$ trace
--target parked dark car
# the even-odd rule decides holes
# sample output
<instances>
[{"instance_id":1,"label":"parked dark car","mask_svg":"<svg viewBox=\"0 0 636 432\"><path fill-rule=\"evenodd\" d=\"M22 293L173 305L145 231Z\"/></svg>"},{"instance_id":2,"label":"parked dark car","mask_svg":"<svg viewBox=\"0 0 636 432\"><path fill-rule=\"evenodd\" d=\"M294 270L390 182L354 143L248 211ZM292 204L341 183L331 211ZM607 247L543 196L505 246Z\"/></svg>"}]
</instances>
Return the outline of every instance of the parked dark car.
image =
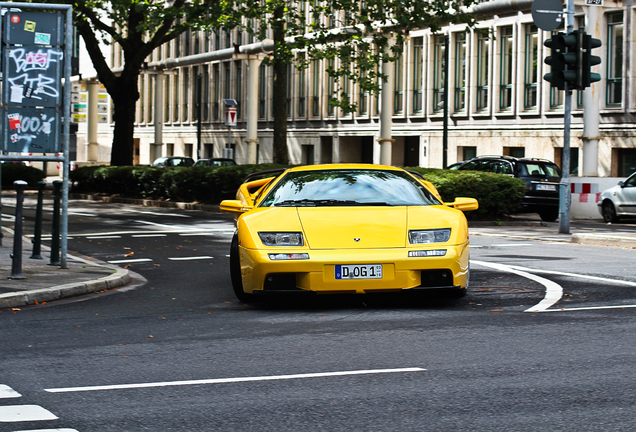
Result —
<instances>
[{"instance_id":1,"label":"parked dark car","mask_svg":"<svg viewBox=\"0 0 636 432\"><path fill-rule=\"evenodd\" d=\"M173 157L161 157L155 160L151 165L153 167L192 167L194 164L194 160L189 157L179 156Z\"/></svg>"},{"instance_id":2,"label":"parked dark car","mask_svg":"<svg viewBox=\"0 0 636 432\"><path fill-rule=\"evenodd\" d=\"M519 212L537 212L543 221L554 221L558 218L559 210L559 184L561 180L561 172L558 166L553 162L545 159L531 158L516 158L508 156L479 156L463 163L455 169L481 171L509 175L524 180L526 184L526 192L520 205Z\"/></svg>"},{"instance_id":3,"label":"parked dark car","mask_svg":"<svg viewBox=\"0 0 636 432\"><path fill-rule=\"evenodd\" d=\"M197 160L194 166L211 166L215 167L220 166L228 166L237 165L235 161L229 158L210 158L208 159L201 159Z\"/></svg>"}]
</instances>

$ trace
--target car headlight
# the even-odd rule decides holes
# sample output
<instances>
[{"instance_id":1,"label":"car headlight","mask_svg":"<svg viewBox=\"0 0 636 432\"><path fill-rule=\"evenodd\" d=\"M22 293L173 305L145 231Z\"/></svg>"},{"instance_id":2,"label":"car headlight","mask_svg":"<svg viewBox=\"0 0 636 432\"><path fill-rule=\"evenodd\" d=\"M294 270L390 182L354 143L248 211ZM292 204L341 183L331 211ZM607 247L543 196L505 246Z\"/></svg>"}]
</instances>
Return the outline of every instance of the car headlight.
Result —
<instances>
[{"instance_id":1,"label":"car headlight","mask_svg":"<svg viewBox=\"0 0 636 432\"><path fill-rule=\"evenodd\" d=\"M259 236L262 242L265 246L284 247L296 246L296 247L304 245L302 233L298 232L258 232Z\"/></svg>"},{"instance_id":2,"label":"car headlight","mask_svg":"<svg viewBox=\"0 0 636 432\"><path fill-rule=\"evenodd\" d=\"M451 228L446 228L444 229L414 230L409 230L409 240L410 244L443 243L449 241L451 232Z\"/></svg>"}]
</instances>

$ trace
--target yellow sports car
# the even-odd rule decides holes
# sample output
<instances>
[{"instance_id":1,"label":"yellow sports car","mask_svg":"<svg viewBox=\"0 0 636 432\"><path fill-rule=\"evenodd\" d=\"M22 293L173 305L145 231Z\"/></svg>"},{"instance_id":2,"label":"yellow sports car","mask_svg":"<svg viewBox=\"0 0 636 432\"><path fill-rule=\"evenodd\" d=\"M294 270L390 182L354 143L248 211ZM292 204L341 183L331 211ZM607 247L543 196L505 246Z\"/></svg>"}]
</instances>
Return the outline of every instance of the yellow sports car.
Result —
<instances>
[{"instance_id":1,"label":"yellow sports car","mask_svg":"<svg viewBox=\"0 0 636 432\"><path fill-rule=\"evenodd\" d=\"M442 288L457 296L465 295L469 277L469 245L467 223L463 211L478 209L477 200L470 198L456 198L453 203L443 203L435 187L418 174L395 167L363 164L335 164L294 167L276 175L254 180L248 179L240 186L236 199L221 202L221 209L237 215L237 230L231 243L230 270L234 292L241 301L254 300L255 296L276 293L358 293L408 291Z\"/></svg>"}]
</instances>

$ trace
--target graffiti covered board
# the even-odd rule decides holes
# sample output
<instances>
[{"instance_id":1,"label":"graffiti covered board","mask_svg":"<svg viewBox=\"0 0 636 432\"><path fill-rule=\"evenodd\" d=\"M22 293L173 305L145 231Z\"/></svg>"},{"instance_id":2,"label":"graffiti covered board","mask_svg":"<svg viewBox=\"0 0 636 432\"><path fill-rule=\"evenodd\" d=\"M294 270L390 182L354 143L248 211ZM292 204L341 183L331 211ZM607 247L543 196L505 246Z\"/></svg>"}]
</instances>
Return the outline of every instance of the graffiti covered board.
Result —
<instances>
[{"instance_id":1,"label":"graffiti covered board","mask_svg":"<svg viewBox=\"0 0 636 432\"><path fill-rule=\"evenodd\" d=\"M33 108L9 107L6 122L8 126L8 133L9 139L7 151L11 152L32 153L54 153L59 151L55 138L60 134L60 124L56 117L56 110L53 108Z\"/></svg>"},{"instance_id":2,"label":"graffiti covered board","mask_svg":"<svg viewBox=\"0 0 636 432\"><path fill-rule=\"evenodd\" d=\"M8 94L4 96L5 102L11 105L35 107L33 106L54 107L61 103L61 87L60 83L63 65L63 52L59 49L34 46L23 46L6 49L6 54L8 65L6 77Z\"/></svg>"}]
</instances>

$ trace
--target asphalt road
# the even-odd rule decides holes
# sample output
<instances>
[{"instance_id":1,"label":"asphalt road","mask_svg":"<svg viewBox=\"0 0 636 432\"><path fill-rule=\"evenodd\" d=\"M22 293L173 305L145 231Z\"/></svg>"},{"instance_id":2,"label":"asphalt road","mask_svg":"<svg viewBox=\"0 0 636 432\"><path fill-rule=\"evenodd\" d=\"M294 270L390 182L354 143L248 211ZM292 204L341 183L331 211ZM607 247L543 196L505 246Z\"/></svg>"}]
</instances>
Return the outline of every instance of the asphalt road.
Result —
<instances>
[{"instance_id":1,"label":"asphalt road","mask_svg":"<svg viewBox=\"0 0 636 432\"><path fill-rule=\"evenodd\" d=\"M538 430L565 431L630 431L636 428L633 369L636 352L636 277L633 266L636 250L477 236L471 238L471 291L458 301L434 295L418 298L390 297L322 297L312 301L284 301L245 306L232 295L228 271L228 253L232 230L231 218L226 215L73 201L69 223L69 251L126 266L137 275L134 283L123 289L0 313L0 431L60 430L65 431L346 431L369 430L394 431L495 431Z\"/></svg>"}]
</instances>

